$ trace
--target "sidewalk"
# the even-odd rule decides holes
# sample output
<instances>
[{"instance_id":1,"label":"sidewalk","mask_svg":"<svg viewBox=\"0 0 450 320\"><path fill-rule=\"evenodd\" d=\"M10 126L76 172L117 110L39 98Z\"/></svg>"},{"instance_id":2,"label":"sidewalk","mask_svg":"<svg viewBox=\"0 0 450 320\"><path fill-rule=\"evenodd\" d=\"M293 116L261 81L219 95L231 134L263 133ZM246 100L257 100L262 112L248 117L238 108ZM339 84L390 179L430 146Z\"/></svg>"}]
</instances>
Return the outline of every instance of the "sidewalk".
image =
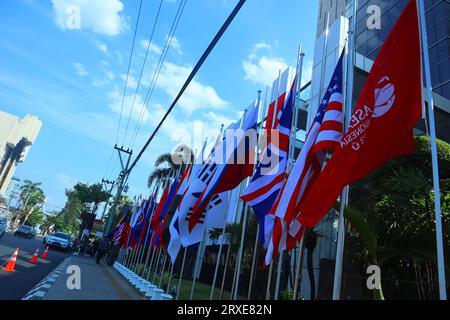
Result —
<instances>
[{"instance_id":1,"label":"sidewalk","mask_svg":"<svg viewBox=\"0 0 450 320\"><path fill-rule=\"evenodd\" d=\"M97 265L94 258L85 256L73 256L68 258L66 269L61 274L43 298L43 300L143 300L143 298L111 267L106 266L104 263ZM66 272L68 267L72 265L78 266L81 271L81 289L70 290L67 286L67 280L71 275Z\"/></svg>"}]
</instances>

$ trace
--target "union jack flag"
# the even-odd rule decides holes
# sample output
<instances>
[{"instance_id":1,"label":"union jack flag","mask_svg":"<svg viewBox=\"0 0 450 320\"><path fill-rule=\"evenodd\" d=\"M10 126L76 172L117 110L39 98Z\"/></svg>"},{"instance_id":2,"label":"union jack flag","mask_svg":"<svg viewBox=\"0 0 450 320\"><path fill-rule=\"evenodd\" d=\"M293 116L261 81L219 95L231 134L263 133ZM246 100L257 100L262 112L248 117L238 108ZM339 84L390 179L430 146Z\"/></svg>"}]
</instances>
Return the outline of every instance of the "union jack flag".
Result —
<instances>
[{"instance_id":1,"label":"union jack flag","mask_svg":"<svg viewBox=\"0 0 450 320\"><path fill-rule=\"evenodd\" d=\"M314 183L322 169L325 159L325 152L328 150L334 150L343 135L342 88L342 80L343 52L338 62L329 84L317 112L317 114L311 126L303 147L293 167L284 183L277 199L270 212L272 216L273 224L272 236L267 250L265 263L269 264L273 258L277 255L280 250L291 250L295 245L295 240L299 240L303 233L303 228L296 218L298 213L298 207Z\"/></svg>"},{"instance_id":2,"label":"union jack flag","mask_svg":"<svg viewBox=\"0 0 450 320\"><path fill-rule=\"evenodd\" d=\"M287 165L292 122L296 93L296 78L294 78L291 88L283 106L278 113L275 127L278 132L278 139L271 135L271 139L258 165L251 181L241 196L241 199L251 207L255 213L259 224L259 243L264 245L266 230L265 226L266 216L274 203L282 186ZM270 128L272 123L266 125Z\"/></svg>"}]
</instances>

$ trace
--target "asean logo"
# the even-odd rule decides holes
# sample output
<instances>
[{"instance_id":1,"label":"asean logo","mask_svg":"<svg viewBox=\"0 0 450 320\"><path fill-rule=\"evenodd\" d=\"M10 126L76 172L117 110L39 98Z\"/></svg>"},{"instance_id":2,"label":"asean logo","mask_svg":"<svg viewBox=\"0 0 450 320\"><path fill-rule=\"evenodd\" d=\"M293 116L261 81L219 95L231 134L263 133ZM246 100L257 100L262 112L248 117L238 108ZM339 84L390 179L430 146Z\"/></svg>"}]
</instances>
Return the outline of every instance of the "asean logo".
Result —
<instances>
[{"instance_id":1,"label":"asean logo","mask_svg":"<svg viewBox=\"0 0 450 320\"><path fill-rule=\"evenodd\" d=\"M392 107L395 101L396 96L395 95L395 88L388 76L384 76L378 83L378 88L375 89L375 102L374 111L372 116L376 118L380 117L387 113Z\"/></svg>"}]
</instances>

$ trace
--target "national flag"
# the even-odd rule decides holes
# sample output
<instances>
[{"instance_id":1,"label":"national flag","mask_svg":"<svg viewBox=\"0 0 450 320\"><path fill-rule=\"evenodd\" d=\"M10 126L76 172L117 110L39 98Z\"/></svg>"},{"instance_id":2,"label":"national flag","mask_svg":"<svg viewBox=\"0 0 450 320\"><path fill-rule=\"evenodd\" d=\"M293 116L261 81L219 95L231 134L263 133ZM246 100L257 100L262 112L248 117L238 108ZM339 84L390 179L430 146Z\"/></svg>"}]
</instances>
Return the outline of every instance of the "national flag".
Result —
<instances>
[{"instance_id":1,"label":"national flag","mask_svg":"<svg viewBox=\"0 0 450 320\"><path fill-rule=\"evenodd\" d=\"M264 244L264 225L265 217L269 212L275 201L283 182L287 165L290 141L291 129L296 97L296 80L294 79L287 99L282 107L278 112L276 129L278 133L278 138L271 141L264 153L249 184L242 194L241 199L251 207L255 213L259 224L259 240L260 244Z\"/></svg>"},{"instance_id":2,"label":"national flag","mask_svg":"<svg viewBox=\"0 0 450 320\"><path fill-rule=\"evenodd\" d=\"M140 235L146 220L146 210L145 210L148 202L146 199L138 208L136 211L137 212L134 217L134 221L130 224L131 232L130 230L130 235L128 243L128 246L134 249L139 245L141 240Z\"/></svg>"},{"instance_id":3,"label":"national flag","mask_svg":"<svg viewBox=\"0 0 450 320\"><path fill-rule=\"evenodd\" d=\"M293 77L294 69L292 68L287 68L280 76L279 78L275 79L272 86L270 104L269 102L265 128L267 129L262 133L267 135L267 144L268 146L270 143L271 130L277 127L279 119L279 112L285 104L286 97L291 87Z\"/></svg>"},{"instance_id":4,"label":"national flag","mask_svg":"<svg viewBox=\"0 0 450 320\"><path fill-rule=\"evenodd\" d=\"M302 229L298 228L294 234L291 223L296 216L296 212L297 205L301 202L320 172L325 158L325 150L333 150L342 136L343 127L342 96L343 52L341 55L330 81L329 85L306 138L305 143L293 167L283 185L276 201L270 211L271 216L266 216L266 228L271 231L267 234L269 236L267 245L268 249L266 253L266 265L282 250L288 250L295 246L292 236L300 238ZM290 235L286 234L290 228Z\"/></svg>"},{"instance_id":5,"label":"national flag","mask_svg":"<svg viewBox=\"0 0 450 320\"><path fill-rule=\"evenodd\" d=\"M163 193L159 202L156 208L154 215L152 216L151 223L151 227L153 231L153 235L154 234L156 233L162 219L161 214L162 216L164 206L165 206L169 191L169 185L167 185L164 189Z\"/></svg>"},{"instance_id":6,"label":"national flag","mask_svg":"<svg viewBox=\"0 0 450 320\"><path fill-rule=\"evenodd\" d=\"M162 240L162 234L165 228L169 215L169 211L175 199L177 190L178 190L179 181L178 177L176 177L171 185L166 199L165 200L164 204L160 213L160 218L159 216L160 221L159 225L156 230L156 231L153 236L153 238L154 238L152 242L154 246L158 246Z\"/></svg>"},{"instance_id":7,"label":"national flag","mask_svg":"<svg viewBox=\"0 0 450 320\"><path fill-rule=\"evenodd\" d=\"M344 186L349 185L367 175L393 158L414 152L415 148L413 136L413 128L422 115L421 80L421 52L418 19L416 1L410 0L388 36L373 65L357 103L349 124L349 129L339 143L333 155L321 173L304 202L300 204L300 215L298 219L302 225L309 228L314 226L332 207Z\"/></svg>"},{"instance_id":8,"label":"national flag","mask_svg":"<svg viewBox=\"0 0 450 320\"><path fill-rule=\"evenodd\" d=\"M197 156L194 162L187 170L183 176L182 181L179 188L177 192L177 197L180 197L179 203L173 216L171 222L169 226L170 240L167 250L170 256L173 264L175 261L182 244L181 240L179 224L180 209L183 204L184 197L188 191L188 189L191 184L203 165L204 159L204 154L206 146L206 140L200 152Z\"/></svg>"},{"instance_id":9,"label":"national flag","mask_svg":"<svg viewBox=\"0 0 450 320\"><path fill-rule=\"evenodd\" d=\"M212 154L211 161L207 162L200 172L203 182L207 186L202 188L202 192L198 196L193 208L192 215L189 220L189 230L192 230L199 221L213 195L229 191L233 189L237 186L246 178L253 174L255 156L257 140L257 128L258 118L261 102L258 98L249 108L238 130L235 124L232 129L228 128L225 132L224 138L221 143L217 146Z\"/></svg>"}]
</instances>

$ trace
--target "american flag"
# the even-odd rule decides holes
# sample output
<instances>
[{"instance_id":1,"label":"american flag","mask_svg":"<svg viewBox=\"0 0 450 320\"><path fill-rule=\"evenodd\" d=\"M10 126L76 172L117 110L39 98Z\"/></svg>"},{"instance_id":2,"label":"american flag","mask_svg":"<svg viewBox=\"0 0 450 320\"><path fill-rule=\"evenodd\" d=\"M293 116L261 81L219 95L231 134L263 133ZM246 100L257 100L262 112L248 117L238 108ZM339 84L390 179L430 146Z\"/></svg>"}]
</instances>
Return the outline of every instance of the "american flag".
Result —
<instances>
[{"instance_id":1,"label":"american flag","mask_svg":"<svg viewBox=\"0 0 450 320\"><path fill-rule=\"evenodd\" d=\"M116 230L116 231L113 237L114 245L115 246L119 245L119 244L121 240L124 228L126 223L125 224L125 220L124 222L120 223Z\"/></svg>"},{"instance_id":2,"label":"american flag","mask_svg":"<svg viewBox=\"0 0 450 320\"><path fill-rule=\"evenodd\" d=\"M315 118L311 126L303 147L293 167L284 183L277 199L270 212L273 216L274 225L272 232L272 238L269 244L266 256L266 265L277 255L280 250L291 249L296 245L294 239L299 240L303 233L303 229L296 218L298 213L298 206L313 184L320 172L324 163L326 150L334 150L343 135L342 88L342 70L344 53L342 53L320 105Z\"/></svg>"}]
</instances>

